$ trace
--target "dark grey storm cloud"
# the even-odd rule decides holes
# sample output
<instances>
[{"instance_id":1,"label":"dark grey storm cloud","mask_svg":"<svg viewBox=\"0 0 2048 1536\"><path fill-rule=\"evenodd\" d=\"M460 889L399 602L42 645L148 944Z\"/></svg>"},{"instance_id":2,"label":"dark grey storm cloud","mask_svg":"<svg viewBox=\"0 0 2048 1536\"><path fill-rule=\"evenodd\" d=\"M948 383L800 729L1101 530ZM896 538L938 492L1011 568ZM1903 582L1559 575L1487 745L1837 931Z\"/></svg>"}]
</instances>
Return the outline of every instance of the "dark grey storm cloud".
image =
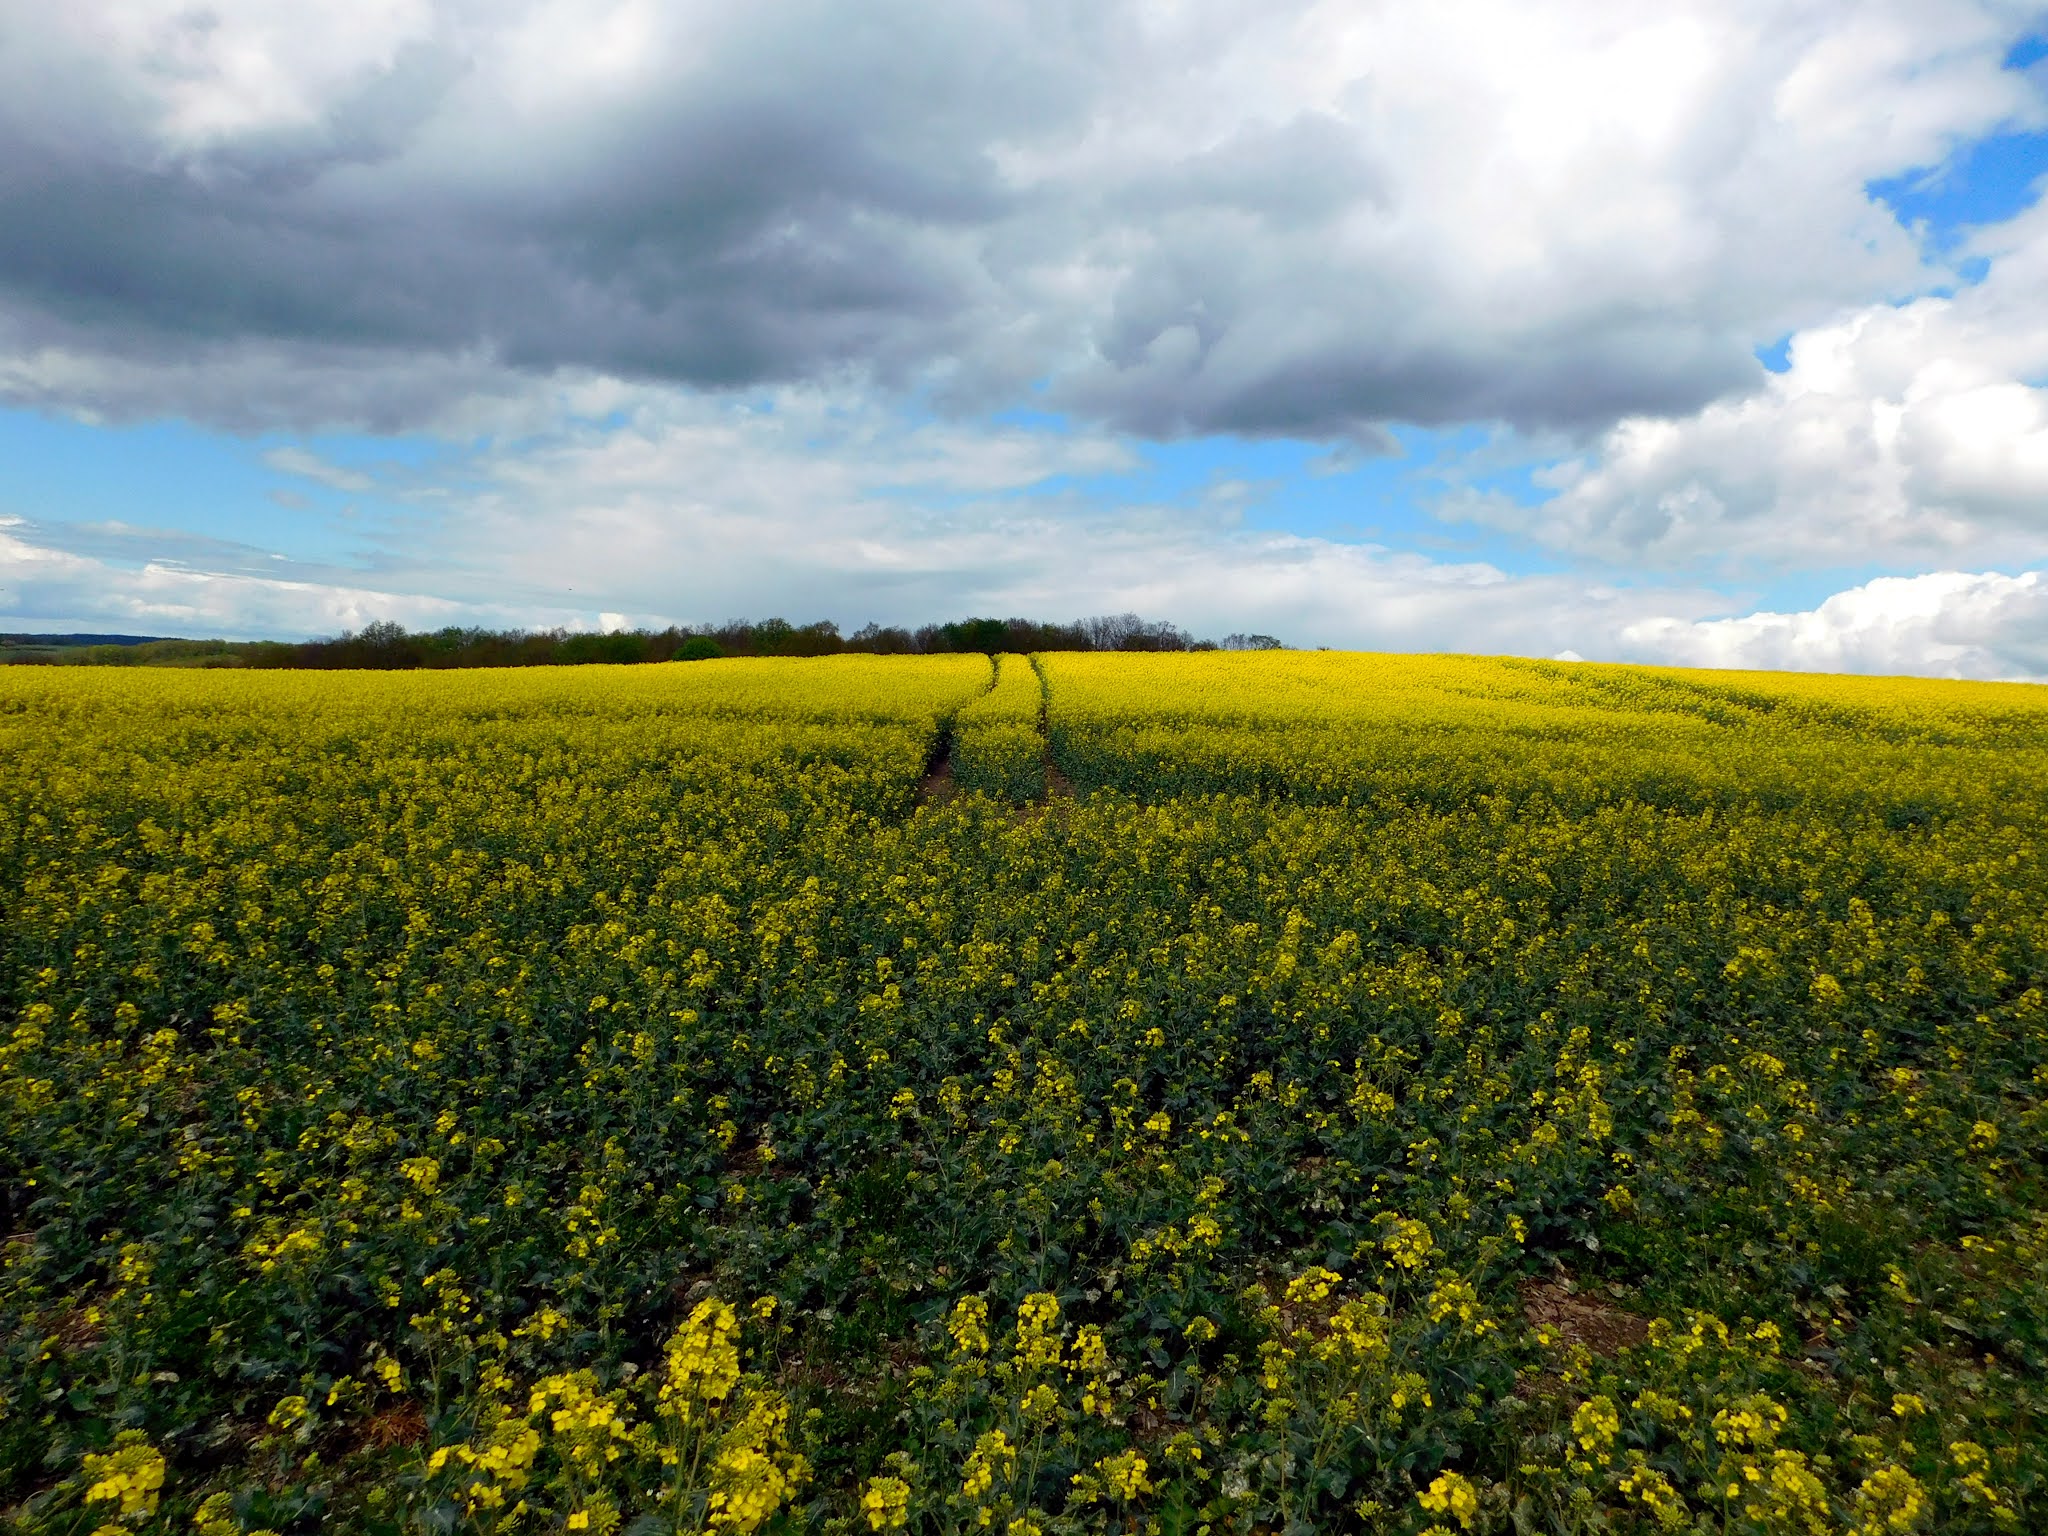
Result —
<instances>
[{"instance_id":1,"label":"dark grey storm cloud","mask_svg":"<svg viewBox=\"0 0 2048 1536\"><path fill-rule=\"evenodd\" d=\"M1217 431L1376 440L1385 423L1490 420L1584 431L1634 412L1691 410L1755 371L1751 348L1819 309L1916 280L1910 240L1862 196L1862 178L1923 146L1890 142L1836 98L1759 120L1758 94L1796 78L1858 7L1779 26L1774 7L1699 7L1691 46L1645 56L1673 79L1649 137L1544 82L1615 7L1560 6L1552 52L1490 60L1461 51L1459 28L1507 23L1519 8L1474 0L1421 27L1303 7L903 0L719 8L570 0L503 6L424 1L305 11L327 30L297 47L274 7L81 4L62 22L25 0L0 0L0 397L118 412L175 411L233 424L414 426L495 375L576 370L714 389L835 377L978 409L1030 401L1157 437ZM1947 21L1903 20L1965 59L1998 47L1997 11L1958 5Z\"/></svg>"},{"instance_id":2,"label":"dark grey storm cloud","mask_svg":"<svg viewBox=\"0 0 2048 1536\"><path fill-rule=\"evenodd\" d=\"M936 15L874 12L860 28L801 25L778 53L751 37L730 38L716 68L678 76L675 89L596 103L537 143L491 132L488 84L446 50L416 44L329 107L320 123L166 156L141 143L66 140L0 105L0 288L15 314L147 351L234 340L489 354L516 368L579 366L716 386L795 377L838 363L916 364L942 345L945 326L969 306L975 274L947 251L947 234L999 218L1007 210L981 154L988 133L1028 119L1061 89L1018 47L1003 63L1006 92L972 84L994 61L972 57L998 41L947 37ZM456 171L409 166L406 154L449 127L472 137L473 163Z\"/></svg>"}]
</instances>

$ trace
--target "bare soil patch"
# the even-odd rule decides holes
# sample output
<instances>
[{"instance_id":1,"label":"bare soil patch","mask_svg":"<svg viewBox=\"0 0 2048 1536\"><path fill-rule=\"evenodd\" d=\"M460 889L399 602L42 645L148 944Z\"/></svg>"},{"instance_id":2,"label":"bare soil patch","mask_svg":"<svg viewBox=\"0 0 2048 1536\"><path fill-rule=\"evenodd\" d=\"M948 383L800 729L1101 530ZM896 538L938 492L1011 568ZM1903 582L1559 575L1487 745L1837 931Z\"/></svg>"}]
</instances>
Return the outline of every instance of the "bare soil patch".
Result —
<instances>
[{"instance_id":1,"label":"bare soil patch","mask_svg":"<svg viewBox=\"0 0 2048 1536\"><path fill-rule=\"evenodd\" d=\"M417 1403L403 1402L385 1408L364 1422L361 1429L361 1440L365 1449L379 1451L403 1447L414 1448L424 1445L428 1437L428 1427L424 1412Z\"/></svg>"},{"instance_id":2,"label":"bare soil patch","mask_svg":"<svg viewBox=\"0 0 2048 1536\"><path fill-rule=\"evenodd\" d=\"M950 738L935 755L917 785L917 799L919 804L944 803L955 795L957 788L950 755Z\"/></svg>"},{"instance_id":3,"label":"bare soil patch","mask_svg":"<svg viewBox=\"0 0 2048 1536\"><path fill-rule=\"evenodd\" d=\"M1524 1313L1531 1327L1547 1327L1557 1332L1566 1346L1583 1345L1595 1356L1611 1357L1624 1348L1641 1345L1648 1338L1648 1320L1590 1292L1578 1288L1569 1277L1526 1280L1519 1289Z\"/></svg>"}]
</instances>

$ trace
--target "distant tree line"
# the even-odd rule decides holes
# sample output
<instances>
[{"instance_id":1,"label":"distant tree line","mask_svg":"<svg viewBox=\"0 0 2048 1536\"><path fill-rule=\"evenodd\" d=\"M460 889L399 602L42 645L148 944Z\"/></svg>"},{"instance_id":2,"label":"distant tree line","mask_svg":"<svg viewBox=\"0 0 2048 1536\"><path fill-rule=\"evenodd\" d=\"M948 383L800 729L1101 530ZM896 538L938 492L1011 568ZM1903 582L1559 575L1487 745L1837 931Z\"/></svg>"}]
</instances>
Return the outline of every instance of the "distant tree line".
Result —
<instances>
[{"instance_id":1,"label":"distant tree line","mask_svg":"<svg viewBox=\"0 0 2048 1536\"><path fill-rule=\"evenodd\" d=\"M336 637L300 643L162 639L127 643L9 647L17 661L96 665L393 670L684 661L731 657L802 657L852 653L876 654L1017 653L1037 651L1175 651L1280 649L1281 641L1264 634L1232 634L1220 642L1196 639L1175 625L1124 613L1059 624L1020 619L971 618L913 629L869 624L847 636L830 620L798 626L783 619L606 632L498 630L457 626L413 632L385 620ZM21 642L61 638L20 636Z\"/></svg>"}]
</instances>

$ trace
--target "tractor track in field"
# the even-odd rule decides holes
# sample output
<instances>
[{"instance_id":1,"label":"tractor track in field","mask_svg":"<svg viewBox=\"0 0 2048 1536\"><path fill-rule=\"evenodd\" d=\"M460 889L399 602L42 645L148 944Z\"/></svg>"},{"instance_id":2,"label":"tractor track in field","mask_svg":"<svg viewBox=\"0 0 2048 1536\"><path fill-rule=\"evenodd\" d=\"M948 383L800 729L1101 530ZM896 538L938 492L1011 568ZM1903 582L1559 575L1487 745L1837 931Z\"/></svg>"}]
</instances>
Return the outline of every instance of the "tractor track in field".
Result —
<instances>
[{"instance_id":1,"label":"tractor track in field","mask_svg":"<svg viewBox=\"0 0 2048 1536\"><path fill-rule=\"evenodd\" d=\"M958 789L951 762L952 730L949 726L941 730L916 789L917 803L921 805L944 802L951 799Z\"/></svg>"},{"instance_id":2,"label":"tractor track in field","mask_svg":"<svg viewBox=\"0 0 2048 1536\"><path fill-rule=\"evenodd\" d=\"M1051 750L1049 724L1050 681L1038 656L1034 654L1026 658L1039 682L1040 694L1037 727L1042 745L1044 782L1043 792L1036 801L1027 803L1026 812L1043 815L1057 803L1071 804L1077 797L1074 785L1058 769Z\"/></svg>"},{"instance_id":3,"label":"tractor track in field","mask_svg":"<svg viewBox=\"0 0 2048 1536\"><path fill-rule=\"evenodd\" d=\"M1015 812L1019 821L1039 818L1058 806L1070 805L1078 797L1076 788L1054 763L1049 734L1049 681L1037 655L1024 657L1039 682L1040 700L1035 724L1040 741L1044 789L1037 795L1016 805ZM916 787L915 802L918 806L946 804L959 793L952 760L957 714L943 721ZM992 659L991 679L976 697L992 692L998 682L1000 663Z\"/></svg>"},{"instance_id":4,"label":"tractor track in field","mask_svg":"<svg viewBox=\"0 0 2048 1536\"><path fill-rule=\"evenodd\" d=\"M922 774L916 786L915 803L920 806L949 801L958 790L952 763L952 752L958 716L969 704L993 691L999 675L998 663L991 656L989 678L972 699L941 720Z\"/></svg>"}]
</instances>

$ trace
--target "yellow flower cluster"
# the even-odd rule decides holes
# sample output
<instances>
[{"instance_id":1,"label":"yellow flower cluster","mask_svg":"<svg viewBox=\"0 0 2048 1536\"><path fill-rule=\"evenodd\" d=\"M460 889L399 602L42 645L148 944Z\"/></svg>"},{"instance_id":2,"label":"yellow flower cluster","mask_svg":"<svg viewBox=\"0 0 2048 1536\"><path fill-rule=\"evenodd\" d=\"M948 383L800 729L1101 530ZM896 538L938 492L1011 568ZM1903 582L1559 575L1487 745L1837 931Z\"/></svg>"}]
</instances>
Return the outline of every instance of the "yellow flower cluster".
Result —
<instances>
[{"instance_id":1,"label":"yellow flower cluster","mask_svg":"<svg viewBox=\"0 0 2048 1536\"><path fill-rule=\"evenodd\" d=\"M121 1431L111 1453L86 1455L84 1468L89 1484L85 1496L88 1505L111 1504L118 1519L137 1523L155 1515L166 1478L166 1465L163 1457L139 1431Z\"/></svg>"},{"instance_id":2,"label":"yellow flower cluster","mask_svg":"<svg viewBox=\"0 0 2048 1536\"><path fill-rule=\"evenodd\" d=\"M439 1447L429 1458L428 1471L438 1474L454 1460L473 1470L474 1475L463 1488L471 1511L499 1509L526 1488L543 1443L541 1433L525 1420L506 1418L495 1425L481 1445L473 1443Z\"/></svg>"},{"instance_id":3,"label":"yellow flower cluster","mask_svg":"<svg viewBox=\"0 0 2048 1536\"><path fill-rule=\"evenodd\" d=\"M978 1438L968 1459L961 1485L961 1494L969 1500L978 1503L990 1493L998 1480L1006 1482L1015 1474L1016 1451L1003 1430L999 1428L988 1431Z\"/></svg>"},{"instance_id":4,"label":"yellow flower cluster","mask_svg":"<svg viewBox=\"0 0 2048 1536\"><path fill-rule=\"evenodd\" d=\"M879 1476L869 1480L861 1498L862 1512L870 1529L878 1532L904 1529L908 1522L910 1488L902 1479L891 1476Z\"/></svg>"},{"instance_id":5,"label":"yellow flower cluster","mask_svg":"<svg viewBox=\"0 0 2048 1536\"><path fill-rule=\"evenodd\" d=\"M979 1296L962 1297L956 1304L947 1323L956 1351L965 1354L984 1355L990 1349L990 1340L988 1332L989 1312L987 1301Z\"/></svg>"},{"instance_id":6,"label":"yellow flower cluster","mask_svg":"<svg viewBox=\"0 0 2048 1536\"><path fill-rule=\"evenodd\" d=\"M1467 1530L1472 1528L1479 1508L1477 1492L1467 1478L1455 1472L1439 1474L1416 1498L1424 1510L1434 1515L1448 1515L1456 1519L1460 1527Z\"/></svg>"},{"instance_id":7,"label":"yellow flower cluster","mask_svg":"<svg viewBox=\"0 0 2048 1536\"><path fill-rule=\"evenodd\" d=\"M742 1415L721 1437L711 1470L708 1506L710 1528L742 1536L755 1530L780 1508L808 1476L808 1461L788 1450L788 1405L778 1396L763 1393L752 1398Z\"/></svg>"},{"instance_id":8,"label":"yellow flower cluster","mask_svg":"<svg viewBox=\"0 0 2048 1536\"><path fill-rule=\"evenodd\" d=\"M1064 1348L1060 1336L1060 1303L1055 1295L1040 1292L1027 1296L1019 1307L1014 1357L1020 1370L1030 1371L1059 1366Z\"/></svg>"},{"instance_id":9,"label":"yellow flower cluster","mask_svg":"<svg viewBox=\"0 0 2048 1536\"><path fill-rule=\"evenodd\" d=\"M1589 1455L1604 1455L1613 1444L1620 1431L1620 1421L1614 1403L1604 1395L1591 1398L1581 1404L1573 1414L1572 1433L1582 1450Z\"/></svg>"},{"instance_id":10,"label":"yellow flower cluster","mask_svg":"<svg viewBox=\"0 0 2048 1536\"><path fill-rule=\"evenodd\" d=\"M663 1408L685 1426L697 1422L723 1403L740 1380L741 1368L736 1339L739 1327L737 1315L729 1305L713 1297L700 1303L666 1346L667 1375L659 1393Z\"/></svg>"},{"instance_id":11,"label":"yellow flower cluster","mask_svg":"<svg viewBox=\"0 0 2048 1536\"><path fill-rule=\"evenodd\" d=\"M1852 1536L1900 1536L1921 1527L1930 1506L1925 1488L1912 1474L1894 1464L1879 1467L1863 1480L1856 1493L1856 1523L1852 1528Z\"/></svg>"},{"instance_id":12,"label":"yellow flower cluster","mask_svg":"<svg viewBox=\"0 0 2048 1536\"><path fill-rule=\"evenodd\" d=\"M1130 1504L1155 1491L1154 1484L1148 1479L1149 1464L1144 1456L1135 1451L1124 1451L1102 1459L1086 1472L1075 1474L1073 1479L1074 1491L1070 1501L1078 1507L1102 1501Z\"/></svg>"},{"instance_id":13,"label":"yellow flower cluster","mask_svg":"<svg viewBox=\"0 0 2048 1536\"><path fill-rule=\"evenodd\" d=\"M1433 1250L1433 1238L1429 1228L1423 1221L1411 1219L1398 1219L1393 1221L1382 1242L1390 1263L1406 1271L1416 1271L1427 1263Z\"/></svg>"}]
</instances>

